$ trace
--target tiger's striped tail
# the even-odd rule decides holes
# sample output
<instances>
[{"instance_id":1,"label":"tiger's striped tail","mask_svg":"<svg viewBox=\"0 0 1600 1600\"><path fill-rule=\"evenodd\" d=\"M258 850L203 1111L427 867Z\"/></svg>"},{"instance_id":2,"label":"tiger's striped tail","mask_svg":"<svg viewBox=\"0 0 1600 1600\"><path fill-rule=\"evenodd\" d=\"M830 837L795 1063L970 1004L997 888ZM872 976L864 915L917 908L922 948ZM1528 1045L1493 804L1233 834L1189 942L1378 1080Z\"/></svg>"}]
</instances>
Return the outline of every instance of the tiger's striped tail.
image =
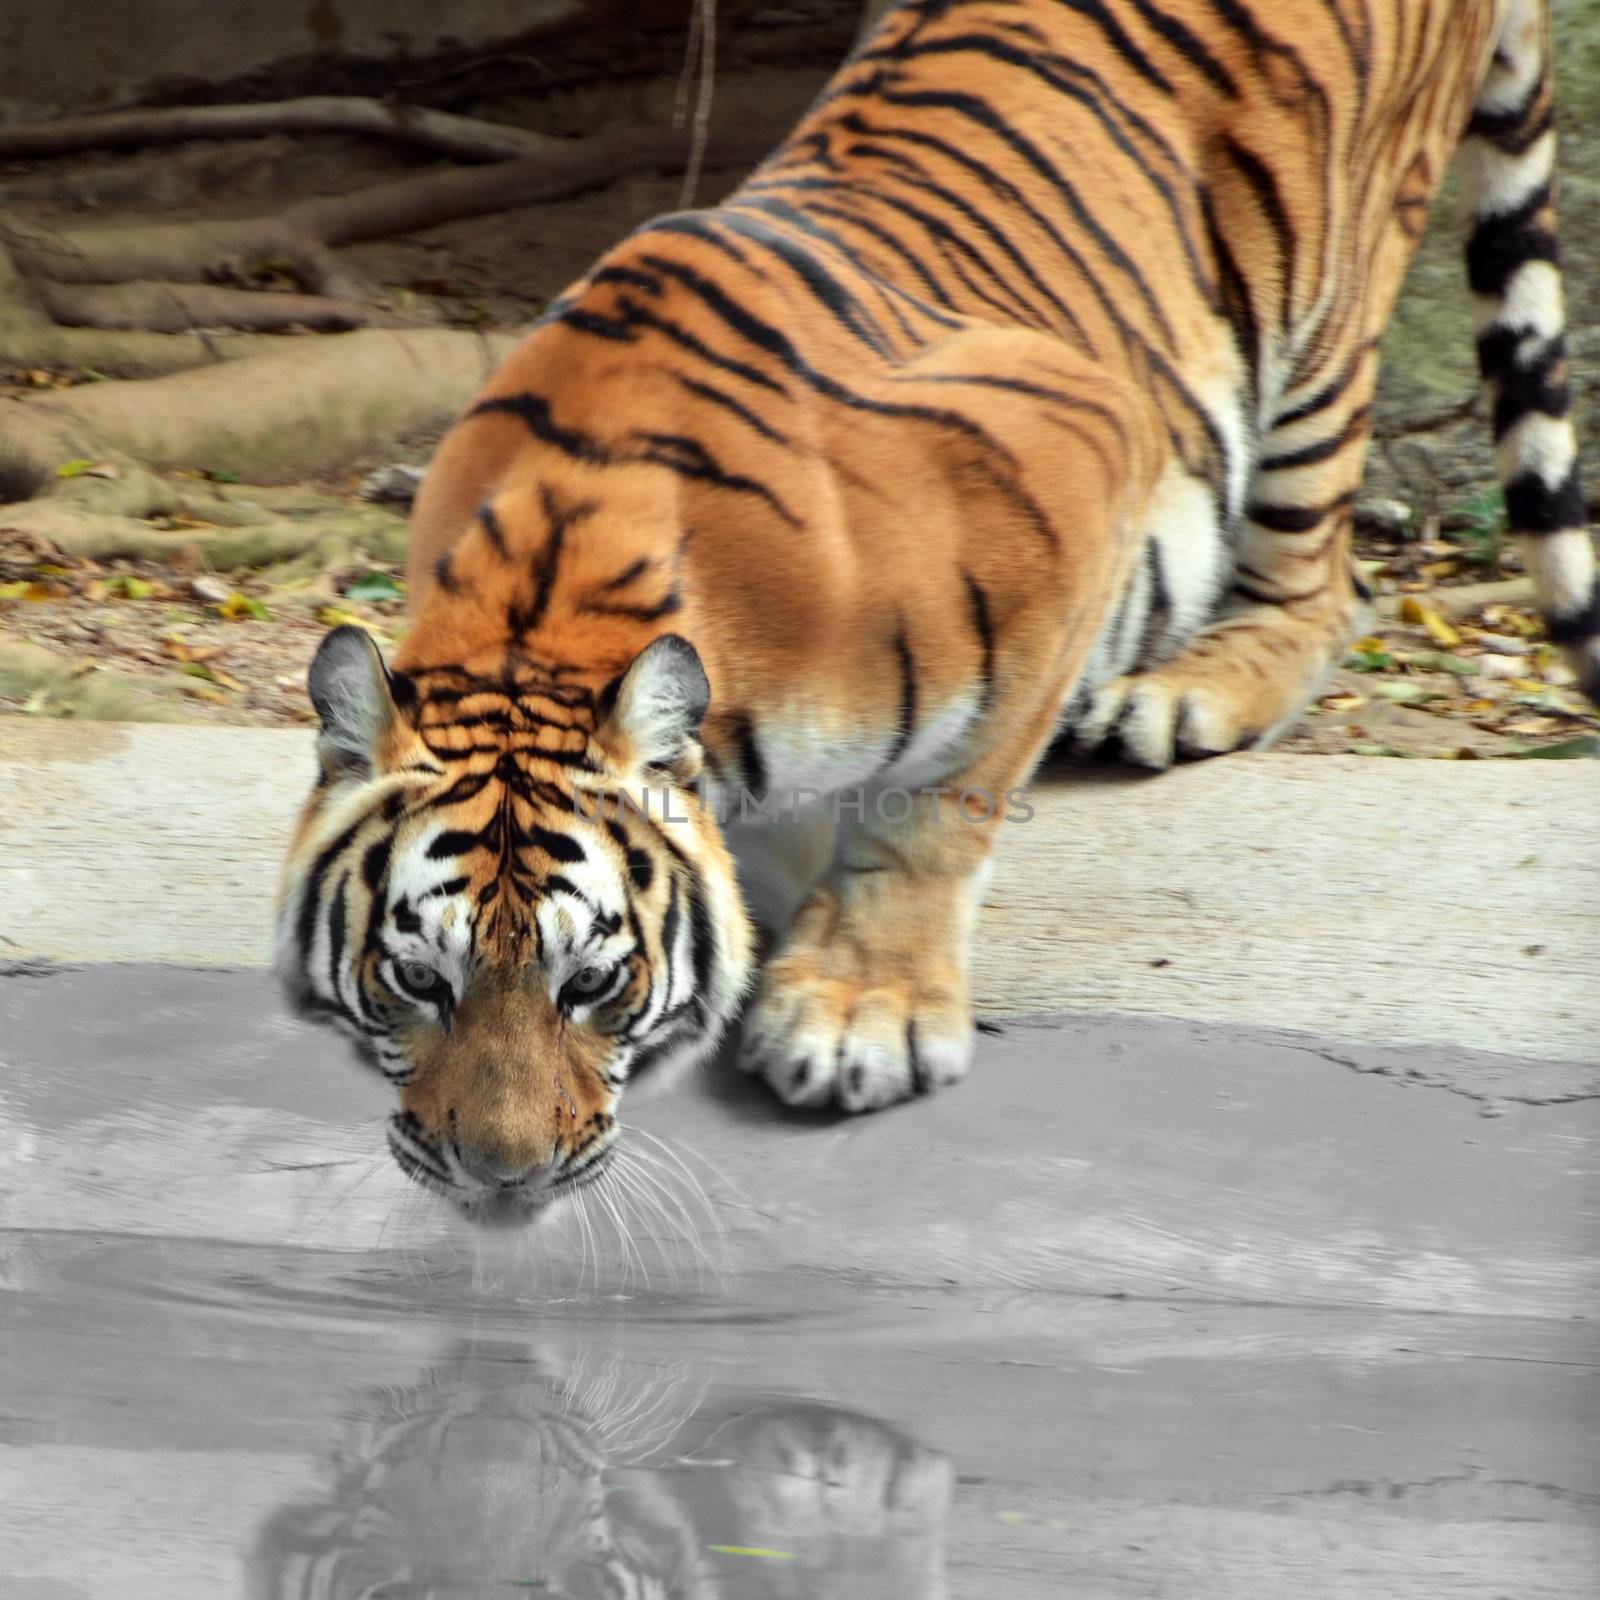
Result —
<instances>
[{"instance_id":1,"label":"tiger's striped tail","mask_svg":"<svg viewBox=\"0 0 1600 1600\"><path fill-rule=\"evenodd\" d=\"M1503 486L1510 530L1517 535L1552 638L1569 649L1584 692L1600 704L1600 581L1585 518L1570 411L1562 281L1558 264L1552 62L1548 0L1512 0L1489 69L1479 91L1458 160L1474 222L1466 253L1474 306L1478 362L1492 414L1498 473Z\"/></svg>"}]
</instances>

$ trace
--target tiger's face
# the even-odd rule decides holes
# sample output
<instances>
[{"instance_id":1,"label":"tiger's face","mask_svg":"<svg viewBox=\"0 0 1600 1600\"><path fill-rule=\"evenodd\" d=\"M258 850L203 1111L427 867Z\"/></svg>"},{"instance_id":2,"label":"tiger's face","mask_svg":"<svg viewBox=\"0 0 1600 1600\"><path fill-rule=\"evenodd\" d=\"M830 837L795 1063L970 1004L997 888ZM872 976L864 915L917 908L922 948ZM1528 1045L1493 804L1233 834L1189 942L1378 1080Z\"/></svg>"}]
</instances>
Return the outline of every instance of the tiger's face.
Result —
<instances>
[{"instance_id":1,"label":"tiger's face","mask_svg":"<svg viewBox=\"0 0 1600 1600\"><path fill-rule=\"evenodd\" d=\"M648 1069L659 1076L705 1058L737 1006L752 968L752 937L721 833L691 787L709 690L694 648L672 635L656 639L621 676L592 689L568 677L552 681L510 658L485 671L455 668L391 675L364 631L344 626L323 640L308 682L321 719L320 773L291 845L278 904L277 967L298 1010L341 1028L399 1091L387 1141L402 1170L477 1222L519 1222L601 1174L614 1145L622 1086Z\"/></svg>"}]
</instances>

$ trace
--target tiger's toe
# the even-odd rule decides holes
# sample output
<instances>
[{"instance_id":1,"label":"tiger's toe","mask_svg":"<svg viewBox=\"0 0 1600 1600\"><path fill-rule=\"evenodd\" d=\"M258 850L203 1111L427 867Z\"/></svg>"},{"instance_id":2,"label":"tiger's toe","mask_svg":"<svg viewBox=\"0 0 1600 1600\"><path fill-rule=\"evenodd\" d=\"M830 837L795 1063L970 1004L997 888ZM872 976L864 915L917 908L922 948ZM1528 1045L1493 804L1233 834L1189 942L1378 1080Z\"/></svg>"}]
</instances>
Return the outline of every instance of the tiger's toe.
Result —
<instances>
[{"instance_id":1,"label":"tiger's toe","mask_svg":"<svg viewBox=\"0 0 1600 1600\"><path fill-rule=\"evenodd\" d=\"M793 1106L862 1112L878 1110L959 1080L970 1065L973 1032L966 1007L951 998L903 984L869 985L864 981L770 975L745 1024L741 1058L746 1070L759 1072L782 1101Z\"/></svg>"},{"instance_id":2,"label":"tiger's toe","mask_svg":"<svg viewBox=\"0 0 1600 1600\"><path fill-rule=\"evenodd\" d=\"M1250 746L1255 736L1215 687L1155 673L1118 679L1098 691L1072 733L1075 745L1083 753L1112 749L1128 763L1151 770L1165 770L1177 759L1194 759L1226 753Z\"/></svg>"}]
</instances>

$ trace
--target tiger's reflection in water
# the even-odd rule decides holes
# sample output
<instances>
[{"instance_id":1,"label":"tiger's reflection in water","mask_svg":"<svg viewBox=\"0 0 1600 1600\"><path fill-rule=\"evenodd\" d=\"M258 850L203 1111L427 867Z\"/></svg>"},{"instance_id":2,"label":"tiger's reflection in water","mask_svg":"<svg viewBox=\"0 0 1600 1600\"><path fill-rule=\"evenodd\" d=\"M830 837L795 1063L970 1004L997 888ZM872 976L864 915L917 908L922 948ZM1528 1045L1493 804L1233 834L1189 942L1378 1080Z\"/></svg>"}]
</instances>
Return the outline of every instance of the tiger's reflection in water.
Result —
<instances>
[{"instance_id":1,"label":"tiger's reflection in water","mask_svg":"<svg viewBox=\"0 0 1600 1600\"><path fill-rule=\"evenodd\" d=\"M441 1364L414 1386L369 1392L334 1444L327 1493L281 1509L265 1522L250 1558L251 1593L260 1600L458 1600L526 1594L572 1600L944 1600L943 1530L953 1483L951 1462L881 1422L821 1404L780 1402L740 1409L710 1400L684 1363L643 1375L615 1364L558 1377L542 1370L526 1350L478 1347Z\"/></svg>"}]
</instances>

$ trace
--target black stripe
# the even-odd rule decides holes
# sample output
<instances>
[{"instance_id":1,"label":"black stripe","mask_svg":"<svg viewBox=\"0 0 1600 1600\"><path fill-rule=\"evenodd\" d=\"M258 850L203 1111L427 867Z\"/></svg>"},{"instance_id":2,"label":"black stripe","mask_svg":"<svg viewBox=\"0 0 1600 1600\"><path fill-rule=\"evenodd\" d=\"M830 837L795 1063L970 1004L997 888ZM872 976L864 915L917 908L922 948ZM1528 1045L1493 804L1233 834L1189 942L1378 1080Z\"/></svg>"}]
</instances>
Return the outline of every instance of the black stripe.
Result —
<instances>
[{"instance_id":1,"label":"black stripe","mask_svg":"<svg viewBox=\"0 0 1600 1600\"><path fill-rule=\"evenodd\" d=\"M337 837L315 860L307 876L296 924L297 943L302 962L308 961L314 942L320 908L319 903L323 883L333 864L349 846L364 826L372 819L364 815Z\"/></svg>"},{"instance_id":2,"label":"black stripe","mask_svg":"<svg viewBox=\"0 0 1600 1600\"><path fill-rule=\"evenodd\" d=\"M1583 528L1585 524L1585 506L1575 464L1559 485L1549 486L1537 473L1530 470L1517 474L1504 485L1504 492L1508 523L1512 533L1538 535Z\"/></svg>"},{"instance_id":3,"label":"black stripe","mask_svg":"<svg viewBox=\"0 0 1600 1600\"><path fill-rule=\"evenodd\" d=\"M676 613L682 609L683 601L680 593L674 589L656 603L634 605L587 600L580 603L577 609L584 614L613 616L640 622L658 621Z\"/></svg>"},{"instance_id":4,"label":"black stripe","mask_svg":"<svg viewBox=\"0 0 1600 1600\"><path fill-rule=\"evenodd\" d=\"M1102 0L1057 0L1057 4L1084 17L1101 31L1106 46L1137 74L1168 97L1175 93L1174 87L1122 27ZM952 48L952 38L949 34L924 40L919 33L892 39L858 57L861 62L891 62L896 64ZM968 48L973 40L997 44L1003 43L987 35L971 34L956 36L961 42L954 48ZM1038 29L1026 29L1023 36L1036 46L1042 41Z\"/></svg>"},{"instance_id":5,"label":"black stripe","mask_svg":"<svg viewBox=\"0 0 1600 1600\"><path fill-rule=\"evenodd\" d=\"M383 919L386 901L386 876L394 842L393 832L386 831L363 852L362 877L369 896L368 916L362 944L363 953L369 952L376 944Z\"/></svg>"},{"instance_id":6,"label":"black stripe","mask_svg":"<svg viewBox=\"0 0 1600 1600\"><path fill-rule=\"evenodd\" d=\"M1550 639L1559 644L1575 645L1600 636L1600 581L1592 586L1587 603L1575 611L1561 614L1549 613L1546 618L1547 629ZM1586 684L1585 689L1588 693L1593 686Z\"/></svg>"},{"instance_id":7,"label":"black stripe","mask_svg":"<svg viewBox=\"0 0 1600 1600\"><path fill-rule=\"evenodd\" d=\"M852 194L854 187L831 179L797 177L787 181L775 180L771 186L807 195L805 205L808 212L829 217L848 227L857 229L887 249L911 271L925 294L940 306L949 309L954 303L945 288L916 254L891 231L870 218L850 210L844 204L824 202L815 197L818 192L827 192L843 198ZM950 317L936 317L943 326L959 326ZM876 201L893 205L887 196L874 195ZM880 278L880 287L899 289ZM752 186L754 193L768 186Z\"/></svg>"},{"instance_id":8,"label":"black stripe","mask_svg":"<svg viewBox=\"0 0 1600 1600\"><path fill-rule=\"evenodd\" d=\"M1172 598L1161 554L1159 541L1152 536L1146 541L1145 557L1150 583L1150 601L1145 619L1136 665L1143 666L1151 660L1158 641L1158 633L1163 632L1172 618Z\"/></svg>"},{"instance_id":9,"label":"black stripe","mask_svg":"<svg viewBox=\"0 0 1600 1600\"><path fill-rule=\"evenodd\" d=\"M1538 81L1522 104L1509 110L1475 109L1467 125L1466 136L1483 139L1505 154L1516 156L1523 154L1553 126L1553 107L1547 102L1539 115L1530 121L1529 115L1544 86Z\"/></svg>"},{"instance_id":10,"label":"black stripe","mask_svg":"<svg viewBox=\"0 0 1600 1600\"><path fill-rule=\"evenodd\" d=\"M1552 203L1549 183L1543 183L1512 211L1480 217L1465 248L1469 283L1474 294L1501 298L1512 275L1526 263L1537 259L1555 264L1559 258L1554 232L1533 220Z\"/></svg>"},{"instance_id":11,"label":"black stripe","mask_svg":"<svg viewBox=\"0 0 1600 1600\"><path fill-rule=\"evenodd\" d=\"M1180 20L1160 10L1148 0L1131 0L1143 21L1169 45L1190 66L1202 73L1217 90L1231 98L1237 98L1238 89L1231 75L1221 61L1210 53L1201 39Z\"/></svg>"},{"instance_id":12,"label":"black stripe","mask_svg":"<svg viewBox=\"0 0 1600 1600\"><path fill-rule=\"evenodd\" d=\"M730 716L730 728L737 752L746 795L752 800L759 801L766 795L768 783L767 768L758 744L753 720L749 712L739 711Z\"/></svg>"},{"instance_id":13,"label":"black stripe","mask_svg":"<svg viewBox=\"0 0 1600 1600\"><path fill-rule=\"evenodd\" d=\"M1292 312L1295 254L1295 231L1271 168L1254 152L1229 135L1225 135L1221 143L1229 158L1249 185L1273 231L1278 267L1278 280L1282 286L1281 322L1287 327Z\"/></svg>"},{"instance_id":14,"label":"black stripe","mask_svg":"<svg viewBox=\"0 0 1600 1600\"><path fill-rule=\"evenodd\" d=\"M1324 506L1280 506L1252 503L1247 512L1248 519L1263 528L1280 534L1301 534L1314 530L1331 514L1348 505L1354 497L1347 494Z\"/></svg>"},{"instance_id":15,"label":"black stripe","mask_svg":"<svg viewBox=\"0 0 1600 1600\"><path fill-rule=\"evenodd\" d=\"M979 443L1014 469L1015 459L1012 452L977 422L959 412L914 403L882 401L851 391L832 376L810 365L787 336L743 307L717 282L685 263L651 256L650 263L685 286L735 332L774 359L818 393L851 408L877 415L915 419L947 427ZM1019 486L1010 485L1013 498L1031 504Z\"/></svg>"},{"instance_id":16,"label":"black stripe","mask_svg":"<svg viewBox=\"0 0 1600 1600\"><path fill-rule=\"evenodd\" d=\"M347 925L346 895L351 879L348 869L340 877L331 896L328 921L328 963L327 978L334 1000L345 1010L341 974L346 954L344 944Z\"/></svg>"},{"instance_id":17,"label":"black stripe","mask_svg":"<svg viewBox=\"0 0 1600 1600\"><path fill-rule=\"evenodd\" d=\"M534 632L548 611L567 533L571 527L598 509L593 501L564 507L549 486L541 485L539 489L541 508L548 524L547 538L533 559L534 594L530 607L515 604L509 609L508 622L514 636L523 637Z\"/></svg>"},{"instance_id":18,"label":"black stripe","mask_svg":"<svg viewBox=\"0 0 1600 1600\"><path fill-rule=\"evenodd\" d=\"M1564 369L1566 358L1565 342L1560 333L1548 339L1529 328L1492 327L1476 340L1479 369L1485 380L1495 385L1493 429L1496 441L1526 414L1534 411L1553 418L1566 417L1570 408L1570 395ZM1525 343L1532 348L1531 358L1518 356Z\"/></svg>"},{"instance_id":19,"label":"black stripe","mask_svg":"<svg viewBox=\"0 0 1600 1600\"><path fill-rule=\"evenodd\" d=\"M513 416L543 442L548 443L573 459L596 464L608 464L609 454L593 437L577 430L564 428L555 423L548 399L530 392L488 398L477 403L469 414L473 416L501 413Z\"/></svg>"},{"instance_id":20,"label":"black stripe","mask_svg":"<svg viewBox=\"0 0 1600 1600\"><path fill-rule=\"evenodd\" d=\"M900 91L883 89L878 92L887 104L948 111L967 119L997 139L1045 180L1062 199L1081 228L1092 238L1105 258L1132 284L1150 318L1170 348L1176 344L1173 328L1146 278L1113 235L1084 204L1076 188L1038 146L1013 127L994 107L978 96L949 90ZM1059 250L1075 267L1106 310L1120 325L1124 319L1113 311L1111 299L1074 246L1031 205L1027 210L1046 230ZM1004 182L985 164L968 159L963 164L981 169L988 180Z\"/></svg>"},{"instance_id":21,"label":"black stripe","mask_svg":"<svg viewBox=\"0 0 1600 1600\"><path fill-rule=\"evenodd\" d=\"M655 564L652 557L639 557L620 573L598 585L595 592L612 593L627 588Z\"/></svg>"},{"instance_id":22,"label":"black stripe","mask_svg":"<svg viewBox=\"0 0 1600 1600\"><path fill-rule=\"evenodd\" d=\"M647 1075L667 1053L683 1044L692 1030L674 1026L664 1035L640 1047L629 1064L627 1076L630 1084Z\"/></svg>"},{"instance_id":23,"label":"black stripe","mask_svg":"<svg viewBox=\"0 0 1600 1600\"><path fill-rule=\"evenodd\" d=\"M1174 86L1155 66L1124 30L1102 0L1057 0L1060 4L1092 21L1104 34L1106 42L1117 55L1142 78L1169 97L1175 94Z\"/></svg>"},{"instance_id":24,"label":"black stripe","mask_svg":"<svg viewBox=\"0 0 1600 1600\"><path fill-rule=\"evenodd\" d=\"M725 470L701 442L687 436L640 431L629 436L640 441L646 447L631 458L663 467L686 479L708 483L723 490L752 495L762 500L791 528L800 528L803 523L766 484L749 476Z\"/></svg>"},{"instance_id":25,"label":"black stripe","mask_svg":"<svg viewBox=\"0 0 1600 1600\"><path fill-rule=\"evenodd\" d=\"M1340 431L1321 440L1292 451L1267 457L1259 465L1259 471L1283 470L1314 464L1330 458L1351 442L1365 435L1370 417L1370 407L1363 406L1354 412Z\"/></svg>"},{"instance_id":26,"label":"black stripe","mask_svg":"<svg viewBox=\"0 0 1600 1600\"><path fill-rule=\"evenodd\" d=\"M503 560L510 560L509 551L502 527L494 510L486 503L478 509L477 516L490 545L497 556Z\"/></svg>"},{"instance_id":27,"label":"black stripe","mask_svg":"<svg viewBox=\"0 0 1600 1600\"><path fill-rule=\"evenodd\" d=\"M981 654L981 675L983 687L980 705L982 711L987 712L992 705L995 689L995 665L996 653L995 638L987 596L983 588L969 572L963 571L963 578L968 591L972 625L979 639Z\"/></svg>"},{"instance_id":28,"label":"black stripe","mask_svg":"<svg viewBox=\"0 0 1600 1600\"><path fill-rule=\"evenodd\" d=\"M653 297L660 298L664 287L661 281L651 274L623 265L608 265L592 272L588 281L593 284L623 284L639 289Z\"/></svg>"},{"instance_id":29,"label":"black stripe","mask_svg":"<svg viewBox=\"0 0 1600 1600\"><path fill-rule=\"evenodd\" d=\"M681 918L680 888L678 878L674 873L669 879L669 896L661 930L663 961L666 976L663 991L666 1001L670 1003L672 989L673 963Z\"/></svg>"},{"instance_id":30,"label":"black stripe","mask_svg":"<svg viewBox=\"0 0 1600 1600\"><path fill-rule=\"evenodd\" d=\"M523 832L521 843L535 845L554 860L566 863L577 863L587 860L587 854L581 842L570 835L555 832L536 825L529 825Z\"/></svg>"},{"instance_id":31,"label":"black stripe","mask_svg":"<svg viewBox=\"0 0 1600 1600\"><path fill-rule=\"evenodd\" d=\"M1032 204L1018 186L948 141L909 127L863 128L865 132L887 139L932 149L969 173L1006 204L1029 218L1081 275L1086 286L1121 337L1140 345L1153 373L1172 387L1205 435L1212 454L1226 468L1229 458L1227 443L1208 410L1199 401L1164 355L1147 341L1123 315L1114 297L1109 294L1070 243L1040 210ZM1094 354L1093 343L1084 337L1084 347ZM886 100L905 101L908 97L885 95ZM976 428L968 419L962 419L968 429ZM1081 324L1073 323L1082 338Z\"/></svg>"},{"instance_id":32,"label":"black stripe","mask_svg":"<svg viewBox=\"0 0 1600 1600\"><path fill-rule=\"evenodd\" d=\"M623 850L630 881L636 893L641 895L647 893L653 883L655 870L654 863L648 852L629 841L622 826L614 822L609 825L615 838Z\"/></svg>"},{"instance_id":33,"label":"black stripe","mask_svg":"<svg viewBox=\"0 0 1600 1600\"><path fill-rule=\"evenodd\" d=\"M741 193L736 203L743 211L759 210L818 240L849 263L858 281L869 288L891 316L904 342L919 346L926 338L905 314L908 309L944 328L959 329L964 325L959 317L948 316L901 285L893 276L886 276L869 267L855 246L835 229L823 225L818 219L842 220L848 228L854 222L849 213L809 200L803 208L775 196L782 185L774 184ZM895 349L856 298L851 301L870 324L876 353L892 359Z\"/></svg>"},{"instance_id":34,"label":"black stripe","mask_svg":"<svg viewBox=\"0 0 1600 1600\"><path fill-rule=\"evenodd\" d=\"M894 744L884 763L885 768L892 768L908 747L914 734L918 700L915 663L902 623L894 642L900 678L900 704L898 718L898 733Z\"/></svg>"},{"instance_id":35,"label":"black stripe","mask_svg":"<svg viewBox=\"0 0 1600 1600\"><path fill-rule=\"evenodd\" d=\"M1201 186L1199 196L1208 242L1218 275L1217 301L1232 330L1236 346L1250 376L1251 394L1258 407L1260 402L1259 372L1262 353L1262 334L1249 279L1240 266L1217 219L1211 191Z\"/></svg>"},{"instance_id":36,"label":"black stripe","mask_svg":"<svg viewBox=\"0 0 1600 1600\"><path fill-rule=\"evenodd\" d=\"M693 993L697 998L707 993L717 947L715 930L708 905L703 893L697 870L691 866L688 901L693 957L694 983Z\"/></svg>"},{"instance_id":37,"label":"black stripe","mask_svg":"<svg viewBox=\"0 0 1600 1600\"><path fill-rule=\"evenodd\" d=\"M725 226L779 258L797 277L815 300L841 328L880 357L891 355L891 347L881 327L877 326L858 297L815 256L791 237L736 208L740 203L777 213L782 219L833 246L855 267L855 254L824 226L776 200L758 199L731 202L718 215Z\"/></svg>"},{"instance_id":38,"label":"black stripe","mask_svg":"<svg viewBox=\"0 0 1600 1600\"><path fill-rule=\"evenodd\" d=\"M686 390L731 413L770 441L787 447L791 445L789 437L765 421L759 414L725 391L710 384L673 372L672 376Z\"/></svg>"},{"instance_id":39,"label":"black stripe","mask_svg":"<svg viewBox=\"0 0 1600 1600\"><path fill-rule=\"evenodd\" d=\"M425 856L430 860L440 860L457 858L486 845L487 841L483 833L460 830L443 830L432 839Z\"/></svg>"},{"instance_id":40,"label":"black stripe","mask_svg":"<svg viewBox=\"0 0 1600 1600\"><path fill-rule=\"evenodd\" d=\"M1122 102L1093 70L1079 62L1043 56L1036 50L1023 49L984 33L949 35L917 46L913 53L917 56L948 53L979 54L1029 73L1051 88L1084 107L1095 117L1105 135L1162 198L1172 218L1196 284L1203 282L1200 265L1180 202L1166 176L1155 168L1126 134L1108 108L1112 106L1174 165L1180 158L1159 130ZM1170 94L1172 86L1156 74L1156 84ZM1081 0L1058 0L1058 3L1081 3Z\"/></svg>"},{"instance_id":41,"label":"black stripe","mask_svg":"<svg viewBox=\"0 0 1600 1600\"><path fill-rule=\"evenodd\" d=\"M868 156L894 167L897 180L941 202L979 232L987 242L1001 250L1034 289L1045 297L1091 353L1094 348L1068 302L1057 295L1006 233L969 200L932 178L921 164L903 152L870 142L871 135L895 136L896 130L875 128L854 112L841 119L844 126L865 137L849 146L850 157ZM1020 295L973 245L933 216L885 194L878 198L912 216L936 237L961 250L1007 293L1020 300ZM927 142L939 147L943 142L929 138Z\"/></svg>"},{"instance_id":42,"label":"black stripe","mask_svg":"<svg viewBox=\"0 0 1600 1600\"><path fill-rule=\"evenodd\" d=\"M1302 403L1275 416L1272 423L1272 429L1289 426L1329 407L1336 401L1348 386L1353 376L1354 366L1353 361L1345 370Z\"/></svg>"}]
</instances>

